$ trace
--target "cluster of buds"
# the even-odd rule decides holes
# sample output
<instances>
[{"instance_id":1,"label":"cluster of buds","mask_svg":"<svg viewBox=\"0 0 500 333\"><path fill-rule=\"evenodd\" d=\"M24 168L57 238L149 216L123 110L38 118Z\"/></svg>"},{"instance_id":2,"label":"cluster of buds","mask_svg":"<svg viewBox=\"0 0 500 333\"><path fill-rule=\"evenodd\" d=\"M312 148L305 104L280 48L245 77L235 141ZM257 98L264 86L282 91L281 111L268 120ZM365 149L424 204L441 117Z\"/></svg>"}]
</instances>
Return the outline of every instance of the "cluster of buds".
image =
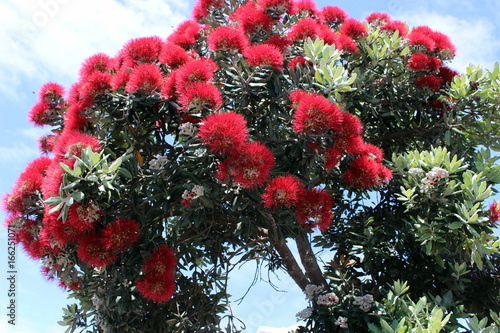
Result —
<instances>
[{"instance_id":1,"label":"cluster of buds","mask_svg":"<svg viewBox=\"0 0 500 333\"><path fill-rule=\"evenodd\" d=\"M204 187L199 185L194 185L192 190L185 190L182 195L182 199L184 199L180 202L186 207L190 207L192 201L204 195Z\"/></svg>"},{"instance_id":2,"label":"cluster of buds","mask_svg":"<svg viewBox=\"0 0 500 333\"><path fill-rule=\"evenodd\" d=\"M372 308L374 301L373 295L367 295L363 296L359 296L355 297L355 302L354 300L353 304L359 306L362 311L367 312Z\"/></svg>"}]
</instances>

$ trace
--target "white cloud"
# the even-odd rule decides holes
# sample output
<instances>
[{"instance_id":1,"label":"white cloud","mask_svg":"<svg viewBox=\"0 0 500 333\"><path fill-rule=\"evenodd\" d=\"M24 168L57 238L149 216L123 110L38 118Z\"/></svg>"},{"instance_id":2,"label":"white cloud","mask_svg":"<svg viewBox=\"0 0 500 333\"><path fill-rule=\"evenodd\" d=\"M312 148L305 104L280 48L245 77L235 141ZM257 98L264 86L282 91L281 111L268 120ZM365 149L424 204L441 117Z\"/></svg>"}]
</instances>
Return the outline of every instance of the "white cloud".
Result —
<instances>
[{"instance_id":1,"label":"white cloud","mask_svg":"<svg viewBox=\"0 0 500 333\"><path fill-rule=\"evenodd\" d=\"M0 94L11 96L20 90L19 83L26 78L39 81L63 80L62 84L67 85L75 81L80 63L89 56L98 52L103 52L113 56L129 38L155 35L165 37L183 20L187 19L189 2L170 0L112 0L106 1L94 0L80 1L58 0L28 0L3 3L0 6L0 65L0 77L9 79L0 83Z\"/></svg>"},{"instance_id":2,"label":"white cloud","mask_svg":"<svg viewBox=\"0 0 500 333\"><path fill-rule=\"evenodd\" d=\"M398 19L403 19L411 26L417 26L426 25L435 30L439 31L448 35L457 48L457 55L451 64L452 68L462 71L470 64L478 64L488 68L492 68L495 61L498 60L498 55L500 51L500 39L496 31L495 25L489 19L476 20L464 19L427 10L423 10L415 14L415 11L409 12L403 12L398 15Z\"/></svg>"}]
</instances>

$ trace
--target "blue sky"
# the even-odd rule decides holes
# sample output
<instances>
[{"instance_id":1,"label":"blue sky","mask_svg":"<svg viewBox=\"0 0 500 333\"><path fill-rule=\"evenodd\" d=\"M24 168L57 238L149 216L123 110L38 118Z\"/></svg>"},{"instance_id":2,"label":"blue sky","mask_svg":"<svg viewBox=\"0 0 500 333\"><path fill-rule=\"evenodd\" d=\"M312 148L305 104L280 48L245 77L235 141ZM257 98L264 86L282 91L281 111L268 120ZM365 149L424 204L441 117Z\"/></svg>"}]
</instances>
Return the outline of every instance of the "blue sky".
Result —
<instances>
[{"instance_id":1,"label":"blue sky","mask_svg":"<svg viewBox=\"0 0 500 333\"><path fill-rule=\"evenodd\" d=\"M27 163L38 156L36 139L45 131L34 127L26 121L27 113L36 100L36 92L43 83L54 81L68 88L76 79L80 63L89 56L98 52L114 55L129 38L155 35L166 37L177 24L188 17L194 1L162 0L90 0L82 1L60 0L2 0L0 4L0 111L1 118L0 127L0 196L9 191L15 180ZM395 19L404 20L412 26L426 25L449 35L458 48L458 56L451 66L462 72L469 63L480 64L490 69L496 60L500 59L500 2L496 0L423 0L419 1L411 0L349 0L329 1L319 0L317 6L336 5L347 11L350 16L361 19L373 12L388 12ZM18 248L17 261L17 326L7 325L6 308L8 302L6 286L6 228L0 228L0 310L0 332L36 333L41 332L65 332L56 323L62 316L61 308L69 303L64 292L54 284L46 282L39 272L39 264L30 260ZM240 305L234 305L233 312L247 323L247 332L256 332L259 326L287 327L295 324L295 314L306 306L304 297L292 281L281 275L273 280L283 292L276 292L264 282L257 285ZM243 296L254 275L254 267L245 266L234 275L230 291L235 299ZM0 212L1 221L6 216Z\"/></svg>"}]
</instances>

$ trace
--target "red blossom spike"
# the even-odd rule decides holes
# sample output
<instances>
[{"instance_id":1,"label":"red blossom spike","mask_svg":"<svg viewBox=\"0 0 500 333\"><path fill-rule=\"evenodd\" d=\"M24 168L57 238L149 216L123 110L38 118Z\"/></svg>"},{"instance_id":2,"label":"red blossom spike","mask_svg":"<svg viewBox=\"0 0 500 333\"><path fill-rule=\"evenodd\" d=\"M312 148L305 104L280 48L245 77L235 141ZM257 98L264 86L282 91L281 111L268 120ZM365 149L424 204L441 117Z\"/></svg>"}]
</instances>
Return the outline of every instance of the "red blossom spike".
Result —
<instances>
[{"instance_id":1,"label":"red blossom spike","mask_svg":"<svg viewBox=\"0 0 500 333\"><path fill-rule=\"evenodd\" d=\"M131 40L125 44L124 49L124 53L123 55L125 60L130 60L133 64L152 63L157 61L163 46L164 42L160 37L156 36L147 37L137 38Z\"/></svg>"},{"instance_id":2,"label":"red blossom spike","mask_svg":"<svg viewBox=\"0 0 500 333\"><path fill-rule=\"evenodd\" d=\"M252 46L247 47L244 52L244 55L247 59L248 66L252 67L257 66L269 66L280 71L283 67L283 56L278 48L272 45L266 44L257 44Z\"/></svg>"},{"instance_id":3,"label":"red blossom spike","mask_svg":"<svg viewBox=\"0 0 500 333\"><path fill-rule=\"evenodd\" d=\"M108 225L103 229L104 241L105 248L109 251L113 251L118 254L123 253L130 247L138 242L141 236L140 231L140 225L136 220L124 218L117 218L115 221Z\"/></svg>"},{"instance_id":4,"label":"red blossom spike","mask_svg":"<svg viewBox=\"0 0 500 333\"><path fill-rule=\"evenodd\" d=\"M179 68L176 74L176 90L180 92L187 86L193 83L198 82L207 82L211 80L214 76L214 71L218 70L218 67L213 60L206 58L201 58L203 59L194 60L187 63Z\"/></svg>"},{"instance_id":5,"label":"red blossom spike","mask_svg":"<svg viewBox=\"0 0 500 333\"><path fill-rule=\"evenodd\" d=\"M161 89L163 81L163 76L162 72L158 66L154 64L141 64L134 68L130 75L127 83L125 89L128 93L137 92L148 94L158 93Z\"/></svg>"},{"instance_id":6,"label":"red blossom spike","mask_svg":"<svg viewBox=\"0 0 500 333\"><path fill-rule=\"evenodd\" d=\"M434 56L430 56L421 52L413 53L408 66L409 68L418 71L433 71L441 66L441 62L439 58Z\"/></svg>"},{"instance_id":7,"label":"red blossom spike","mask_svg":"<svg viewBox=\"0 0 500 333\"><path fill-rule=\"evenodd\" d=\"M89 119L84 115L84 109L76 105L71 105L66 111L64 115L64 127L66 130L70 130L83 131L86 127L90 125Z\"/></svg>"},{"instance_id":8,"label":"red blossom spike","mask_svg":"<svg viewBox=\"0 0 500 333\"><path fill-rule=\"evenodd\" d=\"M248 140L248 130L246 121L242 115L232 112L228 112L226 113L217 113L210 115L203 120L203 124L201 125L197 134L201 142L205 144L210 152L221 155L228 155L237 150Z\"/></svg>"},{"instance_id":9,"label":"red blossom spike","mask_svg":"<svg viewBox=\"0 0 500 333\"><path fill-rule=\"evenodd\" d=\"M107 250L102 238L100 235L94 234L89 234L84 236L80 236L78 240L78 245L77 252L78 258L84 262L92 267L100 268L109 266L116 261L117 257L113 251Z\"/></svg>"},{"instance_id":10,"label":"red blossom spike","mask_svg":"<svg viewBox=\"0 0 500 333\"><path fill-rule=\"evenodd\" d=\"M390 15L386 13L382 13L376 12L377 13L373 13L366 17L365 21L376 26L384 24L391 21L391 19Z\"/></svg>"},{"instance_id":11,"label":"red blossom spike","mask_svg":"<svg viewBox=\"0 0 500 333\"><path fill-rule=\"evenodd\" d=\"M307 16L315 18L320 18L321 14L317 7L315 2L312 0L295 0L293 3L293 7L291 13L293 15L298 15Z\"/></svg>"},{"instance_id":12,"label":"red blossom spike","mask_svg":"<svg viewBox=\"0 0 500 333\"><path fill-rule=\"evenodd\" d=\"M334 201L332 197L325 189L319 188L313 188L305 190L302 197L299 201L296 209L297 223L303 227L310 230L317 227L322 231L328 229L332 222L333 212L332 212Z\"/></svg>"},{"instance_id":13,"label":"red blossom spike","mask_svg":"<svg viewBox=\"0 0 500 333\"><path fill-rule=\"evenodd\" d=\"M174 31L167 39L167 42L175 44L185 49L188 49L195 45L200 35L200 31L203 27L200 24L193 20L187 20L180 24Z\"/></svg>"},{"instance_id":14,"label":"red blossom spike","mask_svg":"<svg viewBox=\"0 0 500 333\"><path fill-rule=\"evenodd\" d=\"M347 18L343 23L340 29L340 33L341 35L345 35L351 37L352 39L356 39L367 36L368 32L368 30L366 26L361 22L353 18Z\"/></svg>"},{"instance_id":15,"label":"red blossom spike","mask_svg":"<svg viewBox=\"0 0 500 333\"><path fill-rule=\"evenodd\" d=\"M292 175L287 175L281 176L272 179L266 187L262 196L262 200L265 207L273 209L281 207L293 207L296 205L303 195L304 188L302 182L296 177Z\"/></svg>"},{"instance_id":16,"label":"red blossom spike","mask_svg":"<svg viewBox=\"0 0 500 333\"><path fill-rule=\"evenodd\" d=\"M242 29L250 36L254 35L262 31L271 31L274 23L273 19L270 15L266 13L264 8L263 8L258 5L253 1L248 1L243 5L238 8L234 13L229 16L230 20L239 22Z\"/></svg>"},{"instance_id":17,"label":"red blossom spike","mask_svg":"<svg viewBox=\"0 0 500 333\"><path fill-rule=\"evenodd\" d=\"M143 267L144 276L136 282L136 289L141 293L143 297L158 303L164 303L170 300L175 291L175 279L174 274L177 261L174 250L167 244L162 244L157 247L148 258L143 261Z\"/></svg>"},{"instance_id":18,"label":"red blossom spike","mask_svg":"<svg viewBox=\"0 0 500 333\"><path fill-rule=\"evenodd\" d=\"M291 28L287 35L291 40L295 40L300 41L307 39L307 38L316 39L320 33L321 30L320 25L321 24L318 20L307 17L300 20Z\"/></svg>"},{"instance_id":19,"label":"red blossom spike","mask_svg":"<svg viewBox=\"0 0 500 333\"><path fill-rule=\"evenodd\" d=\"M85 205L79 203L75 203L71 205L69 209L67 219L63 222L68 224L72 228L76 230L79 234L83 234L88 233L94 230L101 222L103 215L102 209L93 202L90 202Z\"/></svg>"},{"instance_id":20,"label":"red blossom spike","mask_svg":"<svg viewBox=\"0 0 500 333\"><path fill-rule=\"evenodd\" d=\"M275 159L270 149L265 144L258 142L248 142L244 144L227 159L220 163L219 165L217 177L222 181L232 181L245 188L254 188L263 185L269 177L270 172L275 164Z\"/></svg>"},{"instance_id":21,"label":"red blossom spike","mask_svg":"<svg viewBox=\"0 0 500 333\"><path fill-rule=\"evenodd\" d=\"M249 44L249 41L243 30L237 27L225 26L220 26L212 31L208 37L208 45L211 50L229 51L233 50L242 53Z\"/></svg>"},{"instance_id":22,"label":"red blossom spike","mask_svg":"<svg viewBox=\"0 0 500 333\"><path fill-rule=\"evenodd\" d=\"M313 94L302 95L294 114L293 121L293 129L295 133L316 134L322 134L330 130L339 130L343 120L343 113L338 105L330 101L322 95L313 93Z\"/></svg>"},{"instance_id":23,"label":"red blossom spike","mask_svg":"<svg viewBox=\"0 0 500 333\"><path fill-rule=\"evenodd\" d=\"M365 155L356 158L350 162L342 178L342 183L347 187L353 187L361 189L369 189L375 186L380 185L392 177L392 172L381 164L381 163L370 157Z\"/></svg>"},{"instance_id":24,"label":"red blossom spike","mask_svg":"<svg viewBox=\"0 0 500 333\"><path fill-rule=\"evenodd\" d=\"M429 74L420 77L416 80L415 85L416 86L422 88L422 87L427 88L435 92L439 92L441 88L441 79L435 75Z\"/></svg>"},{"instance_id":25,"label":"red blossom spike","mask_svg":"<svg viewBox=\"0 0 500 333\"><path fill-rule=\"evenodd\" d=\"M188 86L183 92L179 99L182 106L182 111L190 113L198 113L204 110L215 110L219 109L223 102L221 93L217 87L212 84L204 82L197 82Z\"/></svg>"},{"instance_id":26,"label":"red blossom spike","mask_svg":"<svg viewBox=\"0 0 500 333\"><path fill-rule=\"evenodd\" d=\"M225 0L197 0L197 1L193 9L192 14L193 19L200 21L206 19L213 10L216 9L224 7L226 5Z\"/></svg>"},{"instance_id":27,"label":"red blossom spike","mask_svg":"<svg viewBox=\"0 0 500 333\"><path fill-rule=\"evenodd\" d=\"M324 6L321 11L321 15L325 23L329 25L339 24L343 23L348 16L348 15L344 10L339 7L335 6Z\"/></svg>"},{"instance_id":28,"label":"red blossom spike","mask_svg":"<svg viewBox=\"0 0 500 333\"><path fill-rule=\"evenodd\" d=\"M175 44L171 43L165 43L160 54L159 59L160 62L168 66L172 69L178 68L193 59L192 58L191 55L183 48Z\"/></svg>"},{"instance_id":29,"label":"red blossom spike","mask_svg":"<svg viewBox=\"0 0 500 333\"><path fill-rule=\"evenodd\" d=\"M83 63L80 69L79 74L81 78L85 78L97 71L102 72L109 72L111 67L112 62L111 58L107 55L103 53L98 53L86 59Z\"/></svg>"},{"instance_id":30,"label":"red blossom spike","mask_svg":"<svg viewBox=\"0 0 500 333\"><path fill-rule=\"evenodd\" d=\"M382 30L393 31L393 32L398 31L400 37L407 37L408 33L408 27L406 23L402 21L390 21L380 26L381 31Z\"/></svg>"}]
</instances>

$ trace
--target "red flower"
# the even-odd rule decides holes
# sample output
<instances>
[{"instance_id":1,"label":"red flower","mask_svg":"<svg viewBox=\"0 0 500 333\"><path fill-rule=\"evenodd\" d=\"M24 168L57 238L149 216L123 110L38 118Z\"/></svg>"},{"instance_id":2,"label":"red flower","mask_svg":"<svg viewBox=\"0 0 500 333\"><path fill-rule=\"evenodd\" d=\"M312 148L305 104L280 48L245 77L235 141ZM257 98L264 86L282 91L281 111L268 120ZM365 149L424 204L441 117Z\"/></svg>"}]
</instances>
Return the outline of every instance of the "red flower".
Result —
<instances>
[{"instance_id":1,"label":"red flower","mask_svg":"<svg viewBox=\"0 0 500 333\"><path fill-rule=\"evenodd\" d=\"M425 27L417 27L412 30L408 36L409 41L410 45L412 45L423 46L427 51L431 52L435 50L436 44L432 38L427 34L422 31L424 29L418 29L421 28L427 28Z\"/></svg>"},{"instance_id":2,"label":"red flower","mask_svg":"<svg viewBox=\"0 0 500 333\"><path fill-rule=\"evenodd\" d=\"M339 24L343 23L348 16L348 15L344 10L339 7L335 6L326 6L322 8L321 12L324 22L329 25Z\"/></svg>"},{"instance_id":3,"label":"red flower","mask_svg":"<svg viewBox=\"0 0 500 333\"><path fill-rule=\"evenodd\" d=\"M157 65L153 64L141 64L134 68L131 74L125 88L128 93L139 92L147 94L151 94L155 92L159 92L161 88L163 79L162 73L160 69Z\"/></svg>"},{"instance_id":4,"label":"red flower","mask_svg":"<svg viewBox=\"0 0 500 333\"><path fill-rule=\"evenodd\" d=\"M448 67L447 67L444 66L439 68L439 73L436 75L442 80L440 81L444 84L448 84L451 83L454 77L459 75L459 73L458 72L453 70Z\"/></svg>"},{"instance_id":5,"label":"red flower","mask_svg":"<svg viewBox=\"0 0 500 333\"><path fill-rule=\"evenodd\" d=\"M290 207L294 207L298 202L302 196L304 189L302 184L298 178L292 175L286 175L277 177L270 181L266 187L262 196L263 203L266 208Z\"/></svg>"},{"instance_id":6,"label":"red flower","mask_svg":"<svg viewBox=\"0 0 500 333\"><path fill-rule=\"evenodd\" d=\"M500 221L500 205L496 201L492 203L489 208L489 214L488 216L491 223L495 226L497 226L498 221Z\"/></svg>"},{"instance_id":7,"label":"red flower","mask_svg":"<svg viewBox=\"0 0 500 333\"><path fill-rule=\"evenodd\" d=\"M380 26L381 31L382 30L386 30L393 31L393 32L398 31L400 37L406 37L408 34L408 27L406 23L402 21L390 21Z\"/></svg>"},{"instance_id":8,"label":"red flower","mask_svg":"<svg viewBox=\"0 0 500 333\"><path fill-rule=\"evenodd\" d=\"M448 36L442 33L434 31L431 36L435 43L437 51L442 51L440 55L446 58L451 58L456 55L456 48L453 44Z\"/></svg>"},{"instance_id":9,"label":"red flower","mask_svg":"<svg viewBox=\"0 0 500 333\"><path fill-rule=\"evenodd\" d=\"M166 77L163 83L160 94L162 98L166 99L167 100L175 100L177 97L176 92L176 88L177 76L178 70L174 70L168 75Z\"/></svg>"},{"instance_id":10,"label":"red flower","mask_svg":"<svg viewBox=\"0 0 500 333\"><path fill-rule=\"evenodd\" d=\"M285 36L278 34L272 34L270 38L263 42L263 44L266 44L271 45L276 47L281 51L279 52L285 53L287 49L291 46L292 42L290 38L289 38L285 34Z\"/></svg>"},{"instance_id":11,"label":"red flower","mask_svg":"<svg viewBox=\"0 0 500 333\"><path fill-rule=\"evenodd\" d=\"M102 72L109 72L111 65L111 58L107 55L103 53L98 53L86 59L83 63L80 69L79 74L81 78L85 78L97 71Z\"/></svg>"},{"instance_id":12,"label":"red flower","mask_svg":"<svg viewBox=\"0 0 500 333\"><path fill-rule=\"evenodd\" d=\"M321 231L326 230L331 225L333 216L332 210L334 202L332 197L325 189L319 188L306 189L303 195L300 199L296 208L297 222L306 229L312 229L318 226Z\"/></svg>"},{"instance_id":13,"label":"red flower","mask_svg":"<svg viewBox=\"0 0 500 333\"><path fill-rule=\"evenodd\" d=\"M340 29L340 34L348 36L354 39L358 39L358 38L367 36L368 32L367 27L361 22L353 18L347 18L343 23Z\"/></svg>"},{"instance_id":14,"label":"red flower","mask_svg":"<svg viewBox=\"0 0 500 333\"><path fill-rule=\"evenodd\" d=\"M414 84L418 87L426 87L430 89L435 92L439 92L441 88L441 79L435 75L429 74L428 74L418 78Z\"/></svg>"},{"instance_id":15,"label":"red flower","mask_svg":"<svg viewBox=\"0 0 500 333\"><path fill-rule=\"evenodd\" d=\"M315 18L319 18L320 17L320 13L318 9L317 8L316 3L312 0L296 0L293 4L293 6L291 14L297 15L308 16Z\"/></svg>"},{"instance_id":16,"label":"red flower","mask_svg":"<svg viewBox=\"0 0 500 333\"><path fill-rule=\"evenodd\" d=\"M263 184L267 181L270 172L276 163L273 155L269 148L266 147L265 144L258 142L247 142L241 146L239 150L233 152L233 153L230 157L219 164L218 173L217 177L222 181L232 180L244 188L254 188Z\"/></svg>"},{"instance_id":17,"label":"red flower","mask_svg":"<svg viewBox=\"0 0 500 333\"><path fill-rule=\"evenodd\" d=\"M170 276L166 276L161 279L156 278L147 276L143 278L136 282L136 289L141 293L143 297L157 303L165 303L170 300L175 292L175 280L174 275Z\"/></svg>"},{"instance_id":18,"label":"red flower","mask_svg":"<svg viewBox=\"0 0 500 333\"><path fill-rule=\"evenodd\" d=\"M3 208L10 213L21 213L29 205L31 201L35 200L33 203L35 204L42 186L42 184L47 173L48 168L52 163L52 159L42 156L30 162L19 176L13 188L12 193L8 194L3 197Z\"/></svg>"},{"instance_id":19,"label":"red flower","mask_svg":"<svg viewBox=\"0 0 500 333\"><path fill-rule=\"evenodd\" d=\"M257 44L246 48L243 54L247 59L248 65L252 67L255 66L269 66L273 68L278 70L282 69L284 60L282 55L279 49L273 45L265 44Z\"/></svg>"},{"instance_id":20,"label":"red flower","mask_svg":"<svg viewBox=\"0 0 500 333\"><path fill-rule=\"evenodd\" d=\"M375 186L380 185L385 181L389 180L392 176L392 172L381 164L381 163L370 157L365 155L356 158L350 162L342 178L343 184L348 187L355 187L361 189L369 189Z\"/></svg>"},{"instance_id":21,"label":"red flower","mask_svg":"<svg viewBox=\"0 0 500 333\"><path fill-rule=\"evenodd\" d=\"M147 37L137 38L131 40L125 44L124 49L124 55L125 59L131 60L133 64L152 63L157 61L163 46L164 42L160 37L156 36Z\"/></svg>"},{"instance_id":22,"label":"red flower","mask_svg":"<svg viewBox=\"0 0 500 333\"><path fill-rule=\"evenodd\" d=\"M73 130L64 130L56 142L54 149L54 154L56 159L71 159L73 155L79 157L81 157L82 150L89 147L95 152L100 151L102 147L101 146L97 137L92 135L83 133L79 131Z\"/></svg>"},{"instance_id":23,"label":"red flower","mask_svg":"<svg viewBox=\"0 0 500 333\"><path fill-rule=\"evenodd\" d=\"M248 46L249 42L243 30L237 27L225 26L220 26L213 30L208 37L208 44L210 49L215 51L218 50L225 51L229 50L233 50L237 51L241 53Z\"/></svg>"},{"instance_id":24,"label":"red flower","mask_svg":"<svg viewBox=\"0 0 500 333\"><path fill-rule=\"evenodd\" d=\"M192 16L195 20L199 21L207 18L210 13L213 9L221 8L226 5L224 0L197 0L197 1L193 9Z\"/></svg>"},{"instance_id":25,"label":"red flower","mask_svg":"<svg viewBox=\"0 0 500 333\"><path fill-rule=\"evenodd\" d=\"M324 166L325 164L325 169L328 170L328 171L337 167L342 159L344 155L345 150L341 148L328 148L326 151L325 159Z\"/></svg>"},{"instance_id":26,"label":"red flower","mask_svg":"<svg viewBox=\"0 0 500 333\"><path fill-rule=\"evenodd\" d=\"M178 91L182 91L187 86L195 82L206 82L210 81L214 77L214 72L219 68L213 60L206 58L196 60L190 61L179 68L176 74L176 87Z\"/></svg>"},{"instance_id":27,"label":"red flower","mask_svg":"<svg viewBox=\"0 0 500 333\"><path fill-rule=\"evenodd\" d=\"M129 81L130 75L130 74L132 70L128 68L125 68L121 69L112 77L111 82L111 90L116 90L120 89L125 88L128 81Z\"/></svg>"},{"instance_id":28,"label":"red flower","mask_svg":"<svg viewBox=\"0 0 500 333\"><path fill-rule=\"evenodd\" d=\"M199 113L204 110L217 110L222 104L222 95L218 88L211 83L201 82L196 82L186 87L179 99L183 111L190 113Z\"/></svg>"},{"instance_id":29,"label":"red flower","mask_svg":"<svg viewBox=\"0 0 500 333\"><path fill-rule=\"evenodd\" d=\"M295 133L316 134L321 134L329 130L339 130L343 119L343 114L339 106L323 96L319 94L309 94L302 96L297 108L294 113L293 121L293 129Z\"/></svg>"},{"instance_id":30,"label":"red flower","mask_svg":"<svg viewBox=\"0 0 500 333\"><path fill-rule=\"evenodd\" d=\"M42 101L35 104L30 110L28 114L28 120L33 123L37 126L42 126L52 124L56 118L56 114L54 114L53 110L49 109L49 103Z\"/></svg>"},{"instance_id":31,"label":"red flower","mask_svg":"<svg viewBox=\"0 0 500 333\"><path fill-rule=\"evenodd\" d=\"M203 27L194 20L187 20L180 24L171 35L167 38L167 42L175 44L185 49L191 48L197 41L200 35L200 31Z\"/></svg>"},{"instance_id":32,"label":"red flower","mask_svg":"<svg viewBox=\"0 0 500 333\"><path fill-rule=\"evenodd\" d=\"M66 111L64 115L64 130L70 130L83 131L85 127L89 126L89 121L83 112L84 109L76 105L71 105Z\"/></svg>"},{"instance_id":33,"label":"red flower","mask_svg":"<svg viewBox=\"0 0 500 333\"><path fill-rule=\"evenodd\" d=\"M343 112L343 119L341 128L340 132L340 136L345 137L345 138L350 137L361 136L363 131L363 126L359 118L347 112Z\"/></svg>"},{"instance_id":34,"label":"red flower","mask_svg":"<svg viewBox=\"0 0 500 333\"><path fill-rule=\"evenodd\" d=\"M308 38L315 39L319 35L320 31L320 22L312 18L307 17L300 20L293 26L291 28L287 36L292 40L302 41Z\"/></svg>"},{"instance_id":35,"label":"red flower","mask_svg":"<svg viewBox=\"0 0 500 333\"><path fill-rule=\"evenodd\" d=\"M188 52L183 48L175 44L171 43L166 43L163 47L159 57L159 61L164 64L168 65L172 69L178 68L191 60L192 58Z\"/></svg>"},{"instance_id":36,"label":"red flower","mask_svg":"<svg viewBox=\"0 0 500 333\"><path fill-rule=\"evenodd\" d=\"M105 248L109 251L113 251L118 254L124 252L131 246L139 241L140 235L140 226L138 222L132 219L122 218L117 218L115 221L107 225L103 230Z\"/></svg>"},{"instance_id":37,"label":"red flower","mask_svg":"<svg viewBox=\"0 0 500 333\"><path fill-rule=\"evenodd\" d=\"M59 109L65 107L65 102L63 98L64 92L64 88L60 85L56 83L50 82L42 85L39 91L38 97L40 102L44 102L47 103L50 109Z\"/></svg>"},{"instance_id":38,"label":"red flower","mask_svg":"<svg viewBox=\"0 0 500 333\"><path fill-rule=\"evenodd\" d=\"M441 66L441 62L438 58L434 56L430 56L426 54L418 52L413 54L410 61L408 65L409 68L414 70L417 71L433 71L440 67Z\"/></svg>"},{"instance_id":39,"label":"red flower","mask_svg":"<svg viewBox=\"0 0 500 333\"><path fill-rule=\"evenodd\" d=\"M303 68L304 67L308 64L312 65L312 63L311 62L306 60L306 58L300 55L289 60L289 61L287 65L288 68L292 68L297 69L298 64L301 64Z\"/></svg>"},{"instance_id":40,"label":"red flower","mask_svg":"<svg viewBox=\"0 0 500 333\"><path fill-rule=\"evenodd\" d=\"M50 134L48 135L44 135L39 138L38 139L38 145L39 149L43 154L47 154L51 153L53 148L54 142L56 135L54 134Z\"/></svg>"},{"instance_id":41,"label":"red flower","mask_svg":"<svg viewBox=\"0 0 500 333\"><path fill-rule=\"evenodd\" d=\"M246 121L242 115L232 112L228 112L224 113L217 113L210 115L204 119L203 123L199 129L198 136L201 142L205 144L210 152L221 155L227 155L234 151L239 149L247 141L248 135L248 130Z\"/></svg>"},{"instance_id":42,"label":"red flower","mask_svg":"<svg viewBox=\"0 0 500 333\"><path fill-rule=\"evenodd\" d=\"M56 197L60 195L60 186L62 182L62 176L64 173L59 164L59 160L54 160L51 164L46 171L46 176L43 181L41 187L43 195L43 199L48 199L52 197Z\"/></svg>"},{"instance_id":43,"label":"red flower","mask_svg":"<svg viewBox=\"0 0 500 333\"><path fill-rule=\"evenodd\" d=\"M95 72L89 76L82 81L79 87L79 92L80 104L77 100L74 104L81 106L82 108L87 107L92 105L96 97L104 94L111 90L111 83L112 77L110 73L99 72Z\"/></svg>"},{"instance_id":44,"label":"red flower","mask_svg":"<svg viewBox=\"0 0 500 333\"><path fill-rule=\"evenodd\" d=\"M158 303L162 303L167 302L171 298L175 291L175 268L177 261L174 250L167 244L162 244L157 247L150 256L149 258L143 261L143 267L144 277L137 282L136 285L137 290L142 294L144 298L151 300Z\"/></svg>"},{"instance_id":45,"label":"red flower","mask_svg":"<svg viewBox=\"0 0 500 333\"><path fill-rule=\"evenodd\" d=\"M80 236L78 239L78 245L77 252L78 258L92 267L106 267L112 264L117 258L116 254L109 250L107 250L102 238L95 234L87 234L89 235Z\"/></svg>"},{"instance_id":46,"label":"red flower","mask_svg":"<svg viewBox=\"0 0 500 333\"><path fill-rule=\"evenodd\" d=\"M230 15L229 19L234 20L239 22L242 29L250 36L258 33L261 31L271 31L274 22L272 17L269 14L265 13L264 9L260 7L253 1L248 1L243 5L238 8L234 13Z\"/></svg>"},{"instance_id":47,"label":"red flower","mask_svg":"<svg viewBox=\"0 0 500 333\"><path fill-rule=\"evenodd\" d=\"M92 202L89 202L86 206L79 203L75 203L69 207L67 220L63 223L67 223L72 228L76 230L81 234L87 233L94 230L97 225L101 223L103 212L101 208Z\"/></svg>"},{"instance_id":48,"label":"red flower","mask_svg":"<svg viewBox=\"0 0 500 333\"><path fill-rule=\"evenodd\" d=\"M358 46L356 42L350 37L349 36L341 34L337 36L337 42L336 47L338 50L342 50L349 53L354 54L358 52Z\"/></svg>"},{"instance_id":49,"label":"red flower","mask_svg":"<svg viewBox=\"0 0 500 333\"><path fill-rule=\"evenodd\" d=\"M376 12L378 13L372 13L368 16L367 16L365 20L370 24L372 24L376 26L387 23L391 21L391 18L389 14L385 13L380 13Z\"/></svg>"}]
</instances>

